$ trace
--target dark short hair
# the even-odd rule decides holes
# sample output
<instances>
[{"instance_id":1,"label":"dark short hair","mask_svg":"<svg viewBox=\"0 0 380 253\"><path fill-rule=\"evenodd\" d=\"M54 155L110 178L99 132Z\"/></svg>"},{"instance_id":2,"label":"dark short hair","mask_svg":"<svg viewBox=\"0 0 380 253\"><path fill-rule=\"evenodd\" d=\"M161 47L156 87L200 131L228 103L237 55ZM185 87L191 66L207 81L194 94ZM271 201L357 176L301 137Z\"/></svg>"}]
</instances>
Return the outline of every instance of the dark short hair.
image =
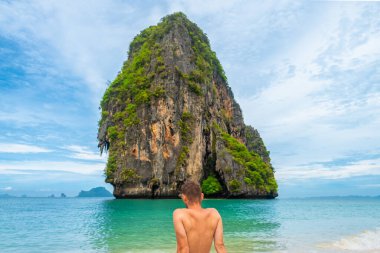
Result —
<instances>
[{"instance_id":1,"label":"dark short hair","mask_svg":"<svg viewBox=\"0 0 380 253\"><path fill-rule=\"evenodd\" d=\"M201 200L201 188L199 184L199 183L189 180L188 180L182 185L181 190L181 194L187 195L186 196L191 203L198 202L202 201Z\"/></svg>"}]
</instances>

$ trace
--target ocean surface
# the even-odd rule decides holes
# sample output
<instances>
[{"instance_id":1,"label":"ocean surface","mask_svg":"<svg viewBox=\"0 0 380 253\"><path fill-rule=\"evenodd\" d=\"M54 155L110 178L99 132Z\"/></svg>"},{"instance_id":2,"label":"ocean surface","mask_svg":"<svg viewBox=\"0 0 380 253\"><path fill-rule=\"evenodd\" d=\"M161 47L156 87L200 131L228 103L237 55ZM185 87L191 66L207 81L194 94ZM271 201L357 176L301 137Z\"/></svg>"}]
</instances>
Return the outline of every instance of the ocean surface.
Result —
<instances>
[{"instance_id":1,"label":"ocean surface","mask_svg":"<svg viewBox=\"0 0 380 253\"><path fill-rule=\"evenodd\" d=\"M175 208L184 207L182 200L119 200L108 198L0 198L0 252L149 252L176 252L176 244L172 220L172 213ZM380 252L380 198L311 198L307 199L245 200L203 200L203 206L217 208L222 216L225 242L228 252L346 252Z\"/></svg>"}]
</instances>

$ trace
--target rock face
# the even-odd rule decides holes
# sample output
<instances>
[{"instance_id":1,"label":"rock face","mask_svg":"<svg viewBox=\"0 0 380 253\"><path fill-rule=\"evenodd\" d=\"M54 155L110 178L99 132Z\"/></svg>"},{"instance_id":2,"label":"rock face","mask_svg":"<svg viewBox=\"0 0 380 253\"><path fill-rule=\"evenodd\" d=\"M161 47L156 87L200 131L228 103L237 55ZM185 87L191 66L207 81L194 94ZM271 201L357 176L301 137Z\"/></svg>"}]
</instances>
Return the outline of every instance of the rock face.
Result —
<instances>
[{"instance_id":1,"label":"rock face","mask_svg":"<svg viewBox=\"0 0 380 253\"><path fill-rule=\"evenodd\" d=\"M147 28L134 38L130 46L127 60L116 78L108 87L101 102L102 115L99 124L98 138L100 151L108 150L109 154L107 165L105 169L106 181L114 186L114 197L119 198L177 198L178 190L187 178L200 182L207 197L246 198L273 198L277 196L277 187L268 152L257 130L244 124L241 110L234 98L221 65L211 48L208 38L197 25L188 20L184 13L174 13L163 18L158 25Z\"/></svg>"}]
</instances>

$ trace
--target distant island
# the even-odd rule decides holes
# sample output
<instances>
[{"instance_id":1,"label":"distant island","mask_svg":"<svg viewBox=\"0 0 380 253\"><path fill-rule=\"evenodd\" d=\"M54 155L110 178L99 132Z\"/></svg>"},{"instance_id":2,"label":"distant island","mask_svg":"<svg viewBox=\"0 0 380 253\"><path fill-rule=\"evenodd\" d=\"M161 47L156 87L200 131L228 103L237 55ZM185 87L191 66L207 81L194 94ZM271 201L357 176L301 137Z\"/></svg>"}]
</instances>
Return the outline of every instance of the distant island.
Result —
<instances>
[{"instance_id":1,"label":"distant island","mask_svg":"<svg viewBox=\"0 0 380 253\"><path fill-rule=\"evenodd\" d=\"M0 194L0 198L13 198L17 196L13 196L8 194Z\"/></svg>"},{"instance_id":2,"label":"distant island","mask_svg":"<svg viewBox=\"0 0 380 253\"><path fill-rule=\"evenodd\" d=\"M79 193L77 197L113 197L113 196L109 191L104 188L106 187L95 187L97 188L93 188L88 191L83 191L83 190Z\"/></svg>"}]
</instances>

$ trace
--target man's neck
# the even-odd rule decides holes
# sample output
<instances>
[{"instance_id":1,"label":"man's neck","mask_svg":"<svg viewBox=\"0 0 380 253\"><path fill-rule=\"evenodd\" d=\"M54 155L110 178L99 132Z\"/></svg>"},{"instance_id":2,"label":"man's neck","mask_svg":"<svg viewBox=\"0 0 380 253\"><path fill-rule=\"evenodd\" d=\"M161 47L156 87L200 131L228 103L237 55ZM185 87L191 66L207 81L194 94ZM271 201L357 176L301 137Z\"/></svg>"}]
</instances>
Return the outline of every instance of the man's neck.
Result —
<instances>
[{"instance_id":1,"label":"man's neck","mask_svg":"<svg viewBox=\"0 0 380 253\"><path fill-rule=\"evenodd\" d=\"M203 209L200 203L193 203L195 204L190 204L186 207L189 209L198 210Z\"/></svg>"}]
</instances>

